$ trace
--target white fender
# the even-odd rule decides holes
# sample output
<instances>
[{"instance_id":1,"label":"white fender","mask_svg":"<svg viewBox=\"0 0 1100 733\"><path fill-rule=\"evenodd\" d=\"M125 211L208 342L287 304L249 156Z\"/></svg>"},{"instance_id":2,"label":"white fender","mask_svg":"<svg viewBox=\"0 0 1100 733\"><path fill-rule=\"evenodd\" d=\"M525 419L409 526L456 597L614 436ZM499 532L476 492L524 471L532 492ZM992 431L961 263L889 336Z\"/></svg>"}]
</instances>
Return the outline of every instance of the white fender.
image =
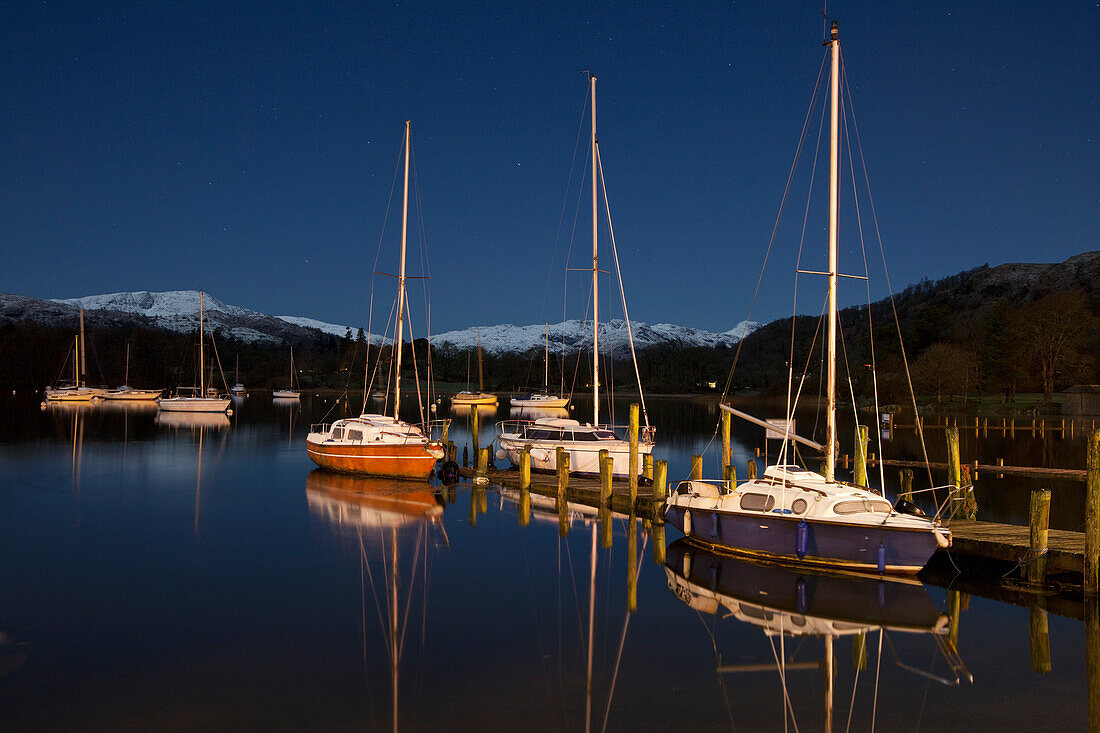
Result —
<instances>
[{"instance_id":1,"label":"white fender","mask_svg":"<svg viewBox=\"0 0 1100 733\"><path fill-rule=\"evenodd\" d=\"M545 462L549 459L550 455L548 451L541 449L535 449L531 451L532 460L533 459L539 462Z\"/></svg>"},{"instance_id":2,"label":"white fender","mask_svg":"<svg viewBox=\"0 0 1100 733\"><path fill-rule=\"evenodd\" d=\"M950 547L951 541L942 531L939 527L933 527L932 530L938 546L944 549Z\"/></svg>"},{"instance_id":3,"label":"white fender","mask_svg":"<svg viewBox=\"0 0 1100 733\"><path fill-rule=\"evenodd\" d=\"M683 532L685 536L691 536L691 528L692 520L690 510L685 510L684 514L683 523Z\"/></svg>"}]
</instances>

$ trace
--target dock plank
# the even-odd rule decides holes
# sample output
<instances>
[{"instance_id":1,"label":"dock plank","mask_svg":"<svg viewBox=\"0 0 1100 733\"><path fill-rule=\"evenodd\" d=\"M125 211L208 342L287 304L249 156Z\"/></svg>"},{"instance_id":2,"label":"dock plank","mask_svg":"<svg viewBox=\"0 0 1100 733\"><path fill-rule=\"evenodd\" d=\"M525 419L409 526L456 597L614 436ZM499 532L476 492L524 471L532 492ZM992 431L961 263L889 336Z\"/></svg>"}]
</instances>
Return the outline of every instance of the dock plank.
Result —
<instances>
[{"instance_id":1,"label":"dock plank","mask_svg":"<svg viewBox=\"0 0 1100 733\"><path fill-rule=\"evenodd\" d=\"M1019 562L1028 559L1030 547L1030 527L987 522L956 520L949 523L952 534L952 545L950 552L1010 562ZM1084 532L1050 529L1048 535L1047 572L1083 573L1085 546Z\"/></svg>"}]
</instances>

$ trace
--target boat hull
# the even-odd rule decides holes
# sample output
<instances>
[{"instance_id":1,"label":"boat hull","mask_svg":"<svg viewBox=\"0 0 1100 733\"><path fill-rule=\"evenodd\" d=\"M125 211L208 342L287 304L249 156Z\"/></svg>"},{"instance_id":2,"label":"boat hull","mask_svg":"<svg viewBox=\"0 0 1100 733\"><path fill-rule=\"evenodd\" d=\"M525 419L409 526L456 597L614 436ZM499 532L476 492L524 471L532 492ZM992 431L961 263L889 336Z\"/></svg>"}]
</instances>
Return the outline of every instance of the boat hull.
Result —
<instances>
[{"instance_id":1,"label":"boat hull","mask_svg":"<svg viewBox=\"0 0 1100 733\"><path fill-rule=\"evenodd\" d=\"M232 401L228 398L219 398L184 397L180 398L166 398L159 400L158 404L160 411L171 412L193 412L224 413L229 407Z\"/></svg>"},{"instance_id":2,"label":"boat hull","mask_svg":"<svg viewBox=\"0 0 1100 733\"><path fill-rule=\"evenodd\" d=\"M451 403L454 406L492 405L497 405L499 399L494 395L481 395L473 397L464 397L456 396L452 398Z\"/></svg>"},{"instance_id":3,"label":"boat hull","mask_svg":"<svg viewBox=\"0 0 1100 733\"><path fill-rule=\"evenodd\" d=\"M386 444L344 445L307 440L307 453L312 461L326 470L355 475L425 480L430 476L438 459L443 456L443 448L435 444Z\"/></svg>"},{"instance_id":4,"label":"boat hull","mask_svg":"<svg viewBox=\"0 0 1100 733\"><path fill-rule=\"evenodd\" d=\"M88 402L103 395L97 390L86 388L80 388L77 389L47 390L45 394L46 401L53 402Z\"/></svg>"},{"instance_id":5,"label":"boat hull","mask_svg":"<svg viewBox=\"0 0 1100 733\"><path fill-rule=\"evenodd\" d=\"M101 395L102 399L116 401L154 401L161 396L162 390L135 390L125 390L114 392L107 392Z\"/></svg>"},{"instance_id":6,"label":"boat hull","mask_svg":"<svg viewBox=\"0 0 1100 733\"><path fill-rule=\"evenodd\" d=\"M523 399L511 398L510 405L514 407L555 409L567 407L570 398L546 399Z\"/></svg>"},{"instance_id":7,"label":"boat hull","mask_svg":"<svg viewBox=\"0 0 1100 733\"><path fill-rule=\"evenodd\" d=\"M694 509L669 504L664 518L691 540L722 551L749 556L828 567L839 567L869 572L915 574L922 569L937 549L936 537L931 530L893 528L880 525L856 524L806 519L807 533L806 554L800 558L797 552L797 533L801 518L777 513L741 513Z\"/></svg>"},{"instance_id":8,"label":"boat hull","mask_svg":"<svg viewBox=\"0 0 1100 733\"><path fill-rule=\"evenodd\" d=\"M291 390L277 390L272 392L272 397L276 399L296 399L300 398L300 392Z\"/></svg>"}]
</instances>

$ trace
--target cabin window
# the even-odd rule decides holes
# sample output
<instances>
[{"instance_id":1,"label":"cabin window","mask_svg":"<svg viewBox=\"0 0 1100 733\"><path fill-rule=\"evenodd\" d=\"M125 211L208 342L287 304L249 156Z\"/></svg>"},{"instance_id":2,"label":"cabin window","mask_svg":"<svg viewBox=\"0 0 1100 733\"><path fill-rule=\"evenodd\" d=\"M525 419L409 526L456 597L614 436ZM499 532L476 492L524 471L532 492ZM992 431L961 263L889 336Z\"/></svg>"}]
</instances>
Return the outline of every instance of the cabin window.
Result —
<instances>
[{"instance_id":1,"label":"cabin window","mask_svg":"<svg viewBox=\"0 0 1100 733\"><path fill-rule=\"evenodd\" d=\"M740 607L741 612L746 616L771 622L774 618L774 614L768 610L758 607L745 604L741 604Z\"/></svg>"},{"instance_id":2,"label":"cabin window","mask_svg":"<svg viewBox=\"0 0 1100 733\"><path fill-rule=\"evenodd\" d=\"M604 440L616 440L618 439L614 432L606 430L598 430L593 433L597 439Z\"/></svg>"},{"instance_id":3,"label":"cabin window","mask_svg":"<svg viewBox=\"0 0 1100 733\"><path fill-rule=\"evenodd\" d=\"M533 429L528 434L528 438L536 440L561 440L561 435L560 431L554 431L543 429Z\"/></svg>"},{"instance_id":4,"label":"cabin window","mask_svg":"<svg viewBox=\"0 0 1100 733\"><path fill-rule=\"evenodd\" d=\"M741 510L756 511L770 511L775 505L775 501L773 496L764 494L747 493L741 496L740 505Z\"/></svg>"},{"instance_id":5,"label":"cabin window","mask_svg":"<svg viewBox=\"0 0 1100 733\"><path fill-rule=\"evenodd\" d=\"M834 512L839 515L844 515L868 512L869 513L890 513L892 510L892 506L889 502L878 500L870 500L858 499L839 502L834 507Z\"/></svg>"},{"instance_id":6,"label":"cabin window","mask_svg":"<svg viewBox=\"0 0 1100 733\"><path fill-rule=\"evenodd\" d=\"M792 512L796 514L801 514L805 512L808 506L808 504L806 500L802 498L798 498L792 503L791 508Z\"/></svg>"},{"instance_id":7,"label":"cabin window","mask_svg":"<svg viewBox=\"0 0 1100 733\"><path fill-rule=\"evenodd\" d=\"M595 433L591 432L573 432L573 440L580 441L596 441L600 439Z\"/></svg>"},{"instance_id":8,"label":"cabin window","mask_svg":"<svg viewBox=\"0 0 1100 733\"><path fill-rule=\"evenodd\" d=\"M340 440L343 438L344 428L333 428L332 433L332 438L335 440Z\"/></svg>"},{"instance_id":9,"label":"cabin window","mask_svg":"<svg viewBox=\"0 0 1100 733\"><path fill-rule=\"evenodd\" d=\"M347 435L347 439L350 441L362 441L363 433L359 430L348 430Z\"/></svg>"}]
</instances>

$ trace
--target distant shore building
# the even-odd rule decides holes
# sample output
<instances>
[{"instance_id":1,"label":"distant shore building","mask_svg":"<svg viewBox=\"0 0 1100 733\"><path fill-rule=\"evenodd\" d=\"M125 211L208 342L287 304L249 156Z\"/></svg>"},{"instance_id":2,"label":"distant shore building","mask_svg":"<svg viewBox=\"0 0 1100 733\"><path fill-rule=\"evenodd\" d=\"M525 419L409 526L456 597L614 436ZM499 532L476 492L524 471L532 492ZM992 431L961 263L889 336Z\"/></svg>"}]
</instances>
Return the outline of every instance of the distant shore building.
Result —
<instances>
[{"instance_id":1,"label":"distant shore building","mask_svg":"<svg viewBox=\"0 0 1100 733\"><path fill-rule=\"evenodd\" d=\"M1063 413L1075 415L1100 415L1100 385L1077 385L1064 390L1065 398L1063 405Z\"/></svg>"}]
</instances>

